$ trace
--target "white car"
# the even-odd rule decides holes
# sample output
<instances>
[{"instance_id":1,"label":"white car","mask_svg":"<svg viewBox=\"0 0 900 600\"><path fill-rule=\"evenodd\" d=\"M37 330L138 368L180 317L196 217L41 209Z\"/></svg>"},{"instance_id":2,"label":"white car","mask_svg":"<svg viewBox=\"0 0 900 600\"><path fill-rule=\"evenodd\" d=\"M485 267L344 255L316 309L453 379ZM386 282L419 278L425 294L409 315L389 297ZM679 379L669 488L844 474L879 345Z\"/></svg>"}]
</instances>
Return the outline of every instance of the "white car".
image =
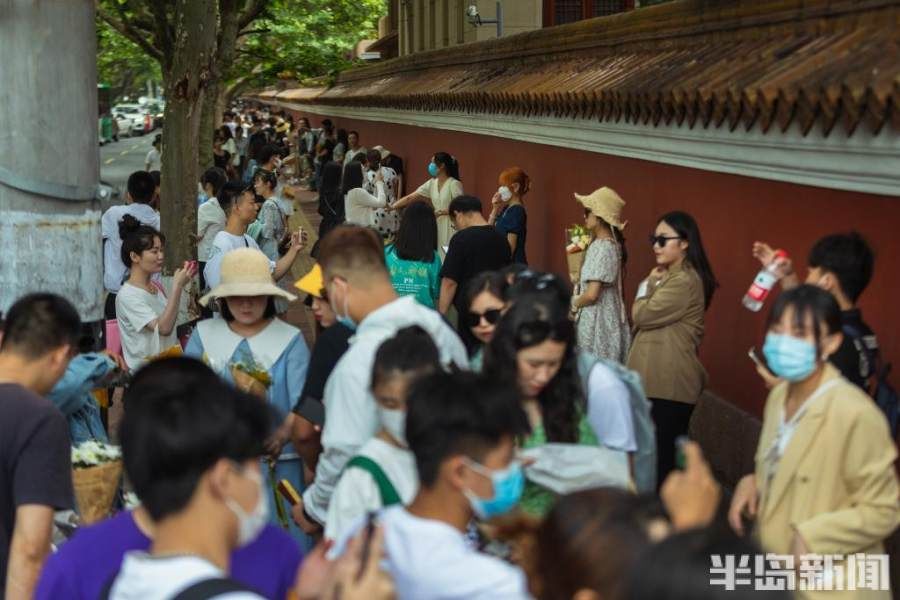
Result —
<instances>
[{"instance_id":1,"label":"white car","mask_svg":"<svg viewBox=\"0 0 900 600\"><path fill-rule=\"evenodd\" d=\"M127 129L129 135L142 135L152 130L153 126L153 117L147 113L145 108L137 104L120 104L113 107L112 111L114 115L120 115L132 123ZM122 123L120 119L120 134L127 130L122 128Z\"/></svg>"}]
</instances>

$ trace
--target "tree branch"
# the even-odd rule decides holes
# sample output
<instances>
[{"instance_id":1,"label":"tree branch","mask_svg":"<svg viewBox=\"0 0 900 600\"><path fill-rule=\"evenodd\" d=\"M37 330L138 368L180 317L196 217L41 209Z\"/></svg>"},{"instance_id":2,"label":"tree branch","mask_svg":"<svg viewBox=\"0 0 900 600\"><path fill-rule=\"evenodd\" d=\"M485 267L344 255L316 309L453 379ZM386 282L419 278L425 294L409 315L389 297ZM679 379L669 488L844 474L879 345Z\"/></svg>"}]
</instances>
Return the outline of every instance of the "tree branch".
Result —
<instances>
[{"instance_id":1,"label":"tree branch","mask_svg":"<svg viewBox=\"0 0 900 600\"><path fill-rule=\"evenodd\" d=\"M168 4L167 2L160 2L149 2L149 9L154 21L155 27L155 35L159 46L162 52L165 57L171 57L173 52L174 27L169 22L166 9Z\"/></svg>"},{"instance_id":2,"label":"tree branch","mask_svg":"<svg viewBox=\"0 0 900 600\"><path fill-rule=\"evenodd\" d=\"M272 30L269 28L260 28L258 29L253 29L240 31L237 36L239 37L256 34L268 33Z\"/></svg>"},{"instance_id":3,"label":"tree branch","mask_svg":"<svg viewBox=\"0 0 900 600\"><path fill-rule=\"evenodd\" d=\"M124 20L120 21L113 16L106 10L100 6L98 0L96 8L98 16L111 27L128 39L140 47L150 56L162 64L164 63L164 56L162 52L149 41L136 29Z\"/></svg>"},{"instance_id":4,"label":"tree branch","mask_svg":"<svg viewBox=\"0 0 900 600\"><path fill-rule=\"evenodd\" d=\"M259 17L262 12L267 8L270 0L249 0L248 4L243 12L239 17L238 22L238 31L243 30L255 20Z\"/></svg>"}]
</instances>

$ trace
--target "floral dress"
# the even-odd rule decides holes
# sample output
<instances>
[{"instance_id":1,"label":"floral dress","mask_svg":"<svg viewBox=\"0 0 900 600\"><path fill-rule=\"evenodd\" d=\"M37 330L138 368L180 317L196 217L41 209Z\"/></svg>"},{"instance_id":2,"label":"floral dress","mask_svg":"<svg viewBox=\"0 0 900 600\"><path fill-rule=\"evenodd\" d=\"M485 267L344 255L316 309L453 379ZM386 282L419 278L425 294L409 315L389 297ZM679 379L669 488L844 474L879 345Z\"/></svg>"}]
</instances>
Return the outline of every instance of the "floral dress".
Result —
<instances>
[{"instance_id":1,"label":"floral dress","mask_svg":"<svg viewBox=\"0 0 900 600\"><path fill-rule=\"evenodd\" d=\"M598 281L603 284L598 299L594 304L582 307L578 314L576 322L577 345L581 350L599 357L623 363L627 358L631 340L631 336L622 296L621 265L620 251L616 242L610 239L595 239L587 249L580 276L580 286L582 294L589 283Z\"/></svg>"}]
</instances>

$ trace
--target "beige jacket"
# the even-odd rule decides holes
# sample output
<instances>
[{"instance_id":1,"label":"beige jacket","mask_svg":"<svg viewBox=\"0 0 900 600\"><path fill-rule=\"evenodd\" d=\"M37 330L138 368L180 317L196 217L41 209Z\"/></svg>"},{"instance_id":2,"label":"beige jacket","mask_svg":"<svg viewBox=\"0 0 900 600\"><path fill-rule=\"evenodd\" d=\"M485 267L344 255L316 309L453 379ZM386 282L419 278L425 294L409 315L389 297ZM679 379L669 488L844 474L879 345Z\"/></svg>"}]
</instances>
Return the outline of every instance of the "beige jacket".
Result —
<instances>
[{"instance_id":1,"label":"beige jacket","mask_svg":"<svg viewBox=\"0 0 900 600\"><path fill-rule=\"evenodd\" d=\"M885 418L869 396L842 377L837 369L827 364L822 384L837 378L838 382L811 401L779 461L769 489L767 485L765 458L777 437L788 386L785 382L772 390L766 404L762 431L756 456L756 478L760 496L757 533L764 550L780 554L790 554L795 528L813 554L880 554L884 552L882 541L891 534L900 523L900 490L893 464L898 455ZM890 598L890 592L848 592L826 592L800 594L804 598Z\"/></svg>"},{"instance_id":2,"label":"beige jacket","mask_svg":"<svg viewBox=\"0 0 900 600\"><path fill-rule=\"evenodd\" d=\"M685 264L670 269L661 280L649 278L641 284L640 295L646 283L646 292L635 300L632 310L634 337L626 366L641 375L647 397L695 404L706 384L707 374L699 360L698 353L704 330L705 301L702 281L694 269Z\"/></svg>"}]
</instances>

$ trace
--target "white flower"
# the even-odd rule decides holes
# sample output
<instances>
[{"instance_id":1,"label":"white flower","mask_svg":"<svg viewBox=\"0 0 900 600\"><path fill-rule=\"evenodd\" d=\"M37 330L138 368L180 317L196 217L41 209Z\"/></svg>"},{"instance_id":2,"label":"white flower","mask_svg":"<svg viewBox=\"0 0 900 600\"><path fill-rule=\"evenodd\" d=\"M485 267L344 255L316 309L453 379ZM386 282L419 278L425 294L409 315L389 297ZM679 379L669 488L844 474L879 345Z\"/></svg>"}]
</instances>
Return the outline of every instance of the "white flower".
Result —
<instances>
[{"instance_id":1,"label":"white flower","mask_svg":"<svg viewBox=\"0 0 900 600\"><path fill-rule=\"evenodd\" d=\"M75 468L83 468L95 466L121 459L121 451L119 447L109 444L105 444L96 440L88 440L72 448L72 463Z\"/></svg>"}]
</instances>

